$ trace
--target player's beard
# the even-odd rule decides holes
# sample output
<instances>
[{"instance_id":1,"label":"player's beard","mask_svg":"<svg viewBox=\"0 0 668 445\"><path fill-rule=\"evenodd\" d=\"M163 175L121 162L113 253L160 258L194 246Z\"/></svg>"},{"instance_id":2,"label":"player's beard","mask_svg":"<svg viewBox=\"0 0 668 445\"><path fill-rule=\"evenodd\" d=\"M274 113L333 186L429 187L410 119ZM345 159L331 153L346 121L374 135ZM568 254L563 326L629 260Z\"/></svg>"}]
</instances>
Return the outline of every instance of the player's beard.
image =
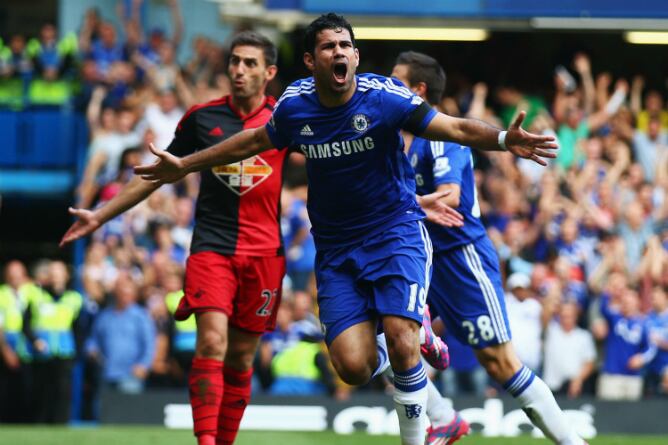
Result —
<instances>
[{"instance_id":1,"label":"player's beard","mask_svg":"<svg viewBox=\"0 0 668 445\"><path fill-rule=\"evenodd\" d=\"M316 80L318 84L326 89L328 93L335 96L344 95L353 87L354 79L354 71L350 71L352 67L348 66L344 83L338 83L334 77L333 69L329 69L321 74L318 75Z\"/></svg>"},{"instance_id":2,"label":"player's beard","mask_svg":"<svg viewBox=\"0 0 668 445\"><path fill-rule=\"evenodd\" d=\"M264 78L251 78L241 87L235 87L233 82L231 87L233 96L241 99L245 99L253 97L259 94L265 82Z\"/></svg>"},{"instance_id":3,"label":"player's beard","mask_svg":"<svg viewBox=\"0 0 668 445\"><path fill-rule=\"evenodd\" d=\"M339 94L343 94L349 91L353 86L354 74L347 71L345 81L341 84L334 81L331 82L331 86L332 90Z\"/></svg>"}]
</instances>

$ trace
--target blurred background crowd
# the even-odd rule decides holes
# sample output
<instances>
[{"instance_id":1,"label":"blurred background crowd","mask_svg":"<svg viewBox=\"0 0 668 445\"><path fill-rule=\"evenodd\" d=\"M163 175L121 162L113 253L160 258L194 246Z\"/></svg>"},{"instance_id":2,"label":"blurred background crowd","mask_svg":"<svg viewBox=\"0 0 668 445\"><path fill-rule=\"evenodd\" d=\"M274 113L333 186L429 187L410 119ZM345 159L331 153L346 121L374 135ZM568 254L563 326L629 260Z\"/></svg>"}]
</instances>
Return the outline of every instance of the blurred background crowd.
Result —
<instances>
[{"instance_id":1,"label":"blurred background crowd","mask_svg":"<svg viewBox=\"0 0 668 445\"><path fill-rule=\"evenodd\" d=\"M536 94L511 83L491 86L472 78L449 87L438 108L450 115L478 118L505 129L520 110L528 111L524 126L533 132L557 135L560 150L547 169L504 153L476 154L476 178L482 218L499 255L507 289L506 300L514 342L523 362L541 374L553 391L575 398L584 394L609 399L632 399L668 395L668 112L664 104L665 90L647 89L642 73L626 80L596 69L596 58L577 52ZM82 418L96 417L96 395L101 388L136 393L147 387L183 387L195 344L195 321L174 322L171 316L181 295L184 267L191 238L198 178L195 174L181 183L160 188L150 198L98 230L86 245L84 261L75 267L53 258L26 264L17 260L5 262L0 297L0 421L67 422L73 392L83 398ZM120 29L94 10L87 11L78 34L61 35L56 27L46 23L37 36L11 35L0 44L0 106L16 110L26 106L65 106L85 115L90 138L85 164L75 195L75 206L91 208L110 200L132 176L132 166L151 161L148 143L166 148L185 109L229 93L224 43L202 37L194 38L187 62L179 64L175 56L184 28L178 1L167 1L173 23L170 30L141 28L140 1L118 3ZM264 335L255 365L255 392L274 394L328 394L344 399L351 391L336 379L328 364L318 324L313 266L314 247L305 206L307 191L302 157L292 154L282 199L282 221L288 268L276 331ZM495 395L498 390L488 380L469 348L444 332L453 360L449 370L431 375L445 395ZM388 383L379 379L361 390L383 391ZM269 90L278 96L286 83L278 79ZM72 373L77 373L79 385L72 387Z\"/></svg>"}]
</instances>

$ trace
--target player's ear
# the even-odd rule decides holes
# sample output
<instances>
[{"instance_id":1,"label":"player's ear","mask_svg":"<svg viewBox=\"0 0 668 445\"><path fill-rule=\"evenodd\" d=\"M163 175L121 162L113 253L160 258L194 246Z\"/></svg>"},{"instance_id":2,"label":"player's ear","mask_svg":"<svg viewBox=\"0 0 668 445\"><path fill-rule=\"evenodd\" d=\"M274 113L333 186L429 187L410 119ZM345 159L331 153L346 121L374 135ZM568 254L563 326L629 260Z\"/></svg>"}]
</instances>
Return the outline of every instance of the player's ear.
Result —
<instances>
[{"instance_id":1,"label":"player's ear","mask_svg":"<svg viewBox=\"0 0 668 445\"><path fill-rule=\"evenodd\" d=\"M275 65L269 65L266 69L266 81L268 82L274 79L277 73L277 66Z\"/></svg>"},{"instance_id":2,"label":"player's ear","mask_svg":"<svg viewBox=\"0 0 668 445\"><path fill-rule=\"evenodd\" d=\"M309 71L314 71L315 67L315 65L314 58L312 54L308 52L305 52L303 58L304 63L306 67Z\"/></svg>"},{"instance_id":3,"label":"player's ear","mask_svg":"<svg viewBox=\"0 0 668 445\"><path fill-rule=\"evenodd\" d=\"M422 97L426 97L427 91L427 86L425 82L418 82L416 86L411 89L417 94L417 95Z\"/></svg>"}]
</instances>

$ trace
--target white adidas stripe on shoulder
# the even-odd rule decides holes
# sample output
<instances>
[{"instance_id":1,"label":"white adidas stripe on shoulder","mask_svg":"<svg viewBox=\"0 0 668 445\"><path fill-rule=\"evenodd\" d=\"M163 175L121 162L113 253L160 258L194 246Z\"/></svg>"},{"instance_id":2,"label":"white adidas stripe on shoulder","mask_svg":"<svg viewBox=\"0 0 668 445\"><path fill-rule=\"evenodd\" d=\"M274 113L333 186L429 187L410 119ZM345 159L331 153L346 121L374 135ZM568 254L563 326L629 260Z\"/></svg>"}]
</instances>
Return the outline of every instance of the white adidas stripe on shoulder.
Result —
<instances>
[{"instance_id":1,"label":"white adidas stripe on shoulder","mask_svg":"<svg viewBox=\"0 0 668 445\"><path fill-rule=\"evenodd\" d=\"M287 88L275 104L274 109L275 109L286 99L292 97L296 97L302 95L307 95L311 94L315 91L315 87L311 81L310 83L306 84L302 84L298 86L292 86Z\"/></svg>"},{"instance_id":2,"label":"white adidas stripe on shoulder","mask_svg":"<svg viewBox=\"0 0 668 445\"><path fill-rule=\"evenodd\" d=\"M305 89L309 88L313 86L313 82L311 81L305 81L307 82L303 82L298 85L294 85L288 86L285 90L285 92L290 91L296 91Z\"/></svg>"},{"instance_id":3,"label":"white adidas stripe on shoulder","mask_svg":"<svg viewBox=\"0 0 668 445\"><path fill-rule=\"evenodd\" d=\"M413 95L407 88L394 85L391 81L381 82L377 79L360 79L360 82L358 82L358 90L362 92L368 91L370 89L380 90L384 90L388 92L405 98L410 99Z\"/></svg>"},{"instance_id":4,"label":"white adidas stripe on shoulder","mask_svg":"<svg viewBox=\"0 0 668 445\"><path fill-rule=\"evenodd\" d=\"M311 85L304 85L288 87L284 92L283 95L290 94L313 91L312 90L315 88L313 84L309 84Z\"/></svg>"},{"instance_id":5,"label":"white adidas stripe on shoulder","mask_svg":"<svg viewBox=\"0 0 668 445\"><path fill-rule=\"evenodd\" d=\"M389 88L395 90L400 93L410 96L414 95L413 94L409 89L404 86L402 86L398 85L391 81L391 79L386 79L385 83L388 87Z\"/></svg>"}]
</instances>

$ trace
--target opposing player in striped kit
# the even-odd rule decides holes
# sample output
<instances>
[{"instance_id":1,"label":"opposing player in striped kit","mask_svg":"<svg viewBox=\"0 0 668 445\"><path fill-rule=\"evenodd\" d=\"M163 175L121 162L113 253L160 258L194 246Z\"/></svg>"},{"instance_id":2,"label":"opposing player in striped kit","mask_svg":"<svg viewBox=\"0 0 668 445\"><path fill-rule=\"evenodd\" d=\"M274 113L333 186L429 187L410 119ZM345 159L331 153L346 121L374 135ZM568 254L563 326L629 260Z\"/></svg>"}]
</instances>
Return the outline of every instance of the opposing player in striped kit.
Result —
<instances>
[{"instance_id":1,"label":"opposing player in striped kit","mask_svg":"<svg viewBox=\"0 0 668 445\"><path fill-rule=\"evenodd\" d=\"M283 246L279 223L283 166L289 150L270 149L258 156L230 165L214 165L202 172L191 251L186 266L185 293L175 313L175 318L183 320L195 313L197 324L197 343L189 378L190 398L193 411L194 431L200 445L230 445L234 442L242 415L250 400L253 359L261 334L274 328L285 269ZM265 95L266 84L276 75L277 48L265 36L252 32L243 32L231 41L228 70L232 86L231 95L191 108L180 121L168 151L181 156L197 151L249 128L264 127L271 115L275 100ZM72 209L70 213L79 218L64 236L61 245L91 233L106 222L148 197L160 186L135 177L117 196L97 210Z\"/></svg>"}]
</instances>

